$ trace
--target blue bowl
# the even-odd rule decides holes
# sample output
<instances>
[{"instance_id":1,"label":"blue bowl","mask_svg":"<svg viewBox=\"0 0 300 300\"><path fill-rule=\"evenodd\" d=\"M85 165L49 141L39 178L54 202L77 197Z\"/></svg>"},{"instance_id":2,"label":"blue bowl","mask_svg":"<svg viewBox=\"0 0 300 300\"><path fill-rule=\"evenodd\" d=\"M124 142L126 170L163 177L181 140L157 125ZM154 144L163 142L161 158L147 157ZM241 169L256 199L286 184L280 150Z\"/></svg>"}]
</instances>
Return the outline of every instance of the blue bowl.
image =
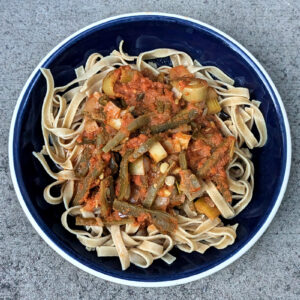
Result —
<instances>
[{"instance_id":1,"label":"blue bowl","mask_svg":"<svg viewBox=\"0 0 300 300\"><path fill-rule=\"evenodd\" d=\"M37 231L50 246L70 262L88 272L102 278L119 283L137 286L165 286L185 283L211 274L233 262L250 248L264 232L274 216L280 204L288 181L291 159L291 144L289 127L285 111L279 95L273 83L267 73L254 57L236 41L213 27L189 18L173 15L157 13L138 13L114 17L93 24L73 34L56 47L44 58L31 75L24 87L16 106L11 125L9 148L11 174L18 198L27 216ZM267 123L268 139L266 146L253 151L253 160L255 167L255 188L252 201L245 210L230 222L239 222L236 243L223 250L210 249L203 255L196 253L188 254L175 249L171 251L178 259L170 266L160 260L156 261L146 270L131 265L125 272L121 271L120 264L117 258L98 258L95 252L87 252L76 238L65 230L61 225L60 218L64 210L63 205L53 206L46 203L43 198L43 188L52 181L32 154L32 151L39 151L43 145L40 116L43 99L46 91L46 82L38 68L42 67L51 69L56 85L63 85L74 78L74 69L83 64L91 53L96 52L106 55L117 48L121 40L125 40L125 51L133 55L156 48L173 48L184 51L205 65L215 65L235 80L237 86L244 86L250 90L252 99L262 100L261 109Z\"/></svg>"}]
</instances>

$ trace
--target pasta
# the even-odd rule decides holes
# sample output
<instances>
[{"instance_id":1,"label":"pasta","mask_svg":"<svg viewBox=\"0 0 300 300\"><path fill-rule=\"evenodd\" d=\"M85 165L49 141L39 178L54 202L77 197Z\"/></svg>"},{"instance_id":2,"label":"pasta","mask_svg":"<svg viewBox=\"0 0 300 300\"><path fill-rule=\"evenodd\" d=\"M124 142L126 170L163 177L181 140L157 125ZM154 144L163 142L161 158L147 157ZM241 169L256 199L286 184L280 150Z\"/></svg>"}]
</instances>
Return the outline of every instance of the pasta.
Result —
<instances>
[{"instance_id":1,"label":"pasta","mask_svg":"<svg viewBox=\"0 0 300 300\"><path fill-rule=\"evenodd\" d=\"M251 100L248 88L234 87L234 81L215 66L203 66L184 52L171 49L157 49L132 56L123 52L123 40L118 49L104 57L98 53L91 54L84 65L75 70L76 78L64 86L56 87L50 69L40 69L47 82L47 89L42 108L42 129L44 145L41 151L33 153L54 181L44 189L44 199L52 205L63 203L65 210L61 218L63 227L78 238L88 251L95 251L99 257L118 257L124 271L132 264L145 269L159 258L170 265L176 258L169 252L175 247L189 253L195 251L202 254L211 247L223 249L235 242L237 225L225 225L222 220L233 218L251 202L254 186L254 170L250 150L265 145L267 138L266 124L259 108L260 101ZM159 67L149 60L170 57L171 66L164 65ZM47 155L57 167L57 172L51 170L46 160ZM75 229L69 226L69 216L76 219ZM61 189L59 195L54 197L51 192L54 187ZM258 138L251 132L255 126L258 132Z\"/></svg>"}]
</instances>

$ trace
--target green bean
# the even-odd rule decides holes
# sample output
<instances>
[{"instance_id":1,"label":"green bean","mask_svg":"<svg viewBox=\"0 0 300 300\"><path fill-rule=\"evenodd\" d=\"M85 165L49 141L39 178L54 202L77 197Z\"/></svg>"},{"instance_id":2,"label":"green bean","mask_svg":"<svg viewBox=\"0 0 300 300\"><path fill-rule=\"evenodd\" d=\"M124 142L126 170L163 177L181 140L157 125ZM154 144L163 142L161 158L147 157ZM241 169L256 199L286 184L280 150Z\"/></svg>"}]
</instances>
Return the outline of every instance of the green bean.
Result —
<instances>
[{"instance_id":1,"label":"green bean","mask_svg":"<svg viewBox=\"0 0 300 300\"><path fill-rule=\"evenodd\" d=\"M106 153L110 151L114 148L119 145L119 144L126 136L125 132L119 131L114 137L107 142L107 144L103 147L102 151ZM132 132L147 124L149 121L149 117L148 115L144 115L135 119L129 124L127 129L128 129L129 132Z\"/></svg>"},{"instance_id":2,"label":"green bean","mask_svg":"<svg viewBox=\"0 0 300 300\"><path fill-rule=\"evenodd\" d=\"M122 225L131 224L135 222L135 219L131 217L127 218L124 218L120 220L105 221L103 222L106 226L117 225Z\"/></svg>"},{"instance_id":3,"label":"green bean","mask_svg":"<svg viewBox=\"0 0 300 300\"><path fill-rule=\"evenodd\" d=\"M73 204L74 206L79 204L81 199L89 192L90 188L95 180L99 177L102 172L104 168L104 165L102 161L100 161L92 171L83 179L82 188L79 192L78 190L73 201Z\"/></svg>"},{"instance_id":4,"label":"green bean","mask_svg":"<svg viewBox=\"0 0 300 300\"><path fill-rule=\"evenodd\" d=\"M193 121L190 123L193 130L198 129L198 124L194 121Z\"/></svg>"},{"instance_id":5,"label":"green bean","mask_svg":"<svg viewBox=\"0 0 300 300\"><path fill-rule=\"evenodd\" d=\"M97 134L96 139L95 138L93 139L89 139L85 137L83 137L82 142L76 144L81 145L87 145L91 144L91 145L93 144L97 146L97 147L101 147L99 146L105 144L105 140L106 140L104 132L100 132L102 133Z\"/></svg>"},{"instance_id":6,"label":"green bean","mask_svg":"<svg viewBox=\"0 0 300 300\"><path fill-rule=\"evenodd\" d=\"M137 206L129 203L125 201L115 200L114 199L113 205L113 209L125 215L129 215L135 217L139 217L141 214L146 213L146 209L140 206Z\"/></svg>"},{"instance_id":7,"label":"green bean","mask_svg":"<svg viewBox=\"0 0 300 300\"><path fill-rule=\"evenodd\" d=\"M192 137L193 140L201 139L204 143L212 147L216 146L215 145L212 141L213 134L207 134L205 135L201 133L202 132L196 130L196 131L193 132Z\"/></svg>"},{"instance_id":8,"label":"green bean","mask_svg":"<svg viewBox=\"0 0 300 300\"><path fill-rule=\"evenodd\" d=\"M231 203L232 201L232 195L229 189L229 185L228 184L227 179L226 177L222 178L218 177L220 176L215 176L213 180L217 185L219 190L223 196L226 201L227 202Z\"/></svg>"},{"instance_id":9,"label":"green bean","mask_svg":"<svg viewBox=\"0 0 300 300\"><path fill-rule=\"evenodd\" d=\"M125 100L123 98L119 98L119 102L117 103L120 104L116 106L118 106L122 109L126 109L127 108L127 104Z\"/></svg>"},{"instance_id":10,"label":"green bean","mask_svg":"<svg viewBox=\"0 0 300 300\"><path fill-rule=\"evenodd\" d=\"M122 213L122 214L126 214L131 216L138 217L143 214L149 214L153 223L157 228L159 231L163 233L168 232L172 232L176 229L177 225L177 219L169 214L165 212L157 210L149 209L135 205L129 203L124 201L115 200L113 204L113 209L118 211Z\"/></svg>"},{"instance_id":11,"label":"green bean","mask_svg":"<svg viewBox=\"0 0 300 300\"><path fill-rule=\"evenodd\" d=\"M124 199L128 200L130 196L130 191L131 193L130 186L129 173L128 168L129 158L133 151L132 149L128 150L127 151L123 157L120 166L119 176L120 180L120 193L118 197L119 200L123 200Z\"/></svg>"},{"instance_id":12,"label":"green bean","mask_svg":"<svg viewBox=\"0 0 300 300\"><path fill-rule=\"evenodd\" d=\"M227 151L228 146L232 137L227 137L215 150L212 154L205 162L201 168L197 170L197 175L200 177L204 177L208 175L212 167L213 168L214 167L223 155L225 154L224 147L225 146Z\"/></svg>"},{"instance_id":13,"label":"green bean","mask_svg":"<svg viewBox=\"0 0 300 300\"><path fill-rule=\"evenodd\" d=\"M112 176L110 176L109 179L109 188L107 192L107 196L110 203L112 203L115 198L115 193L114 180Z\"/></svg>"},{"instance_id":14,"label":"green bean","mask_svg":"<svg viewBox=\"0 0 300 300\"><path fill-rule=\"evenodd\" d=\"M152 218L152 221L159 231L163 233L168 232L172 232L176 229L177 225L177 219L169 214L158 210L152 210L152 212L149 212Z\"/></svg>"},{"instance_id":15,"label":"green bean","mask_svg":"<svg viewBox=\"0 0 300 300\"><path fill-rule=\"evenodd\" d=\"M172 121L161 124L151 126L150 129L153 134L158 133L166 131L170 129L173 129L180 126L180 125L188 123L189 121L188 119L185 119L177 121Z\"/></svg>"},{"instance_id":16,"label":"green bean","mask_svg":"<svg viewBox=\"0 0 300 300\"><path fill-rule=\"evenodd\" d=\"M186 170L187 168L186 152L185 151L181 151L183 152L180 152L179 157L179 163L180 167L182 170Z\"/></svg>"},{"instance_id":17,"label":"green bean","mask_svg":"<svg viewBox=\"0 0 300 300\"><path fill-rule=\"evenodd\" d=\"M100 206L101 210L101 216L105 218L109 215L110 210L109 205L107 201L107 194L109 182L109 177L108 177L101 181L100 186L100 190L96 195L96 203Z\"/></svg>"},{"instance_id":18,"label":"green bean","mask_svg":"<svg viewBox=\"0 0 300 300\"><path fill-rule=\"evenodd\" d=\"M74 170L76 177L84 177L88 173L89 167L89 162L91 155L89 148L85 148L83 151L82 155L78 164Z\"/></svg>"},{"instance_id":19,"label":"green bean","mask_svg":"<svg viewBox=\"0 0 300 300\"><path fill-rule=\"evenodd\" d=\"M159 138L158 136L154 136L150 138L143 143L136 149L135 150L131 156L130 161L133 161L137 159L149 150L155 142L157 142Z\"/></svg>"},{"instance_id":20,"label":"green bean","mask_svg":"<svg viewBox=\"0 0 300 300\"><path fill-rule=\"evenodd\" d=\"M173 117L172 120L176 121L187 118L188 116L191 120L191 122L193 121L198 114L198 111L195 109L184 109L182 110Z\"/></svg>"},{"instance_id":21,"label":"green bean","mask_svg":"<svg viewBox=\"0 0 300 300\"><path fill-rule=\"evenodd\" d=\"M159 99L156 103L156 106L158 113L163 113L164 111L164 102L163 101L159 101Z\"/></svg>"},{"instance_id":22,"label":"green bean","mask_svg":"<svg viewBox=\"0 0 300 300\"><path fill-rule=\"evenodd\" d=\"M96 138L96 145L98 149L101 145L105 144L105 137L103 133L99 133Z\"/></svg>"},{"instance_id":23,"label":"green bean","mask_svg":"<svg viewBox=\"0 0 300 300\"><path fill-rule=\"evenodd\" d=\"M106 115L103 110L103 109L98 110L100 111L90 113L86 112L84 112L84 116L85 115L92 119L93 121L94 119L97 123L100 122L101 124L105 122L106 116Z\"/></svg>"},{"instance_id":24,"label":"green bean","mask_svg":"<svg viewBox=\"0 0 300 300\"><path fill-rule=\"evenodd\" d=\"M102 222L100 218L84 218L80 216L76 216L75 223L76 226L101 226L102 224Z\"/></svg>"},{"instance_id":25,"label":"green bean","mask_svg":"<svg viewBox=\"0 0 300 300\"><path fill-rule=\"evenodd\" d=\"M120 152L122 150L123 146L122 144L121 144L117 146L112 149L111 150L111 151L116 152Z\"/></svg>"},{"instance_id":26,"label":"green bean","mask_svg":"<svg viewBox=\"0 0 300 300\"><path fill-rule=\"evenodd\" d=\"M81 145L95 144L95 140L92 139L92 140L85 137L83 137L82 140L82 142L79 142L76 144Z\"/></svg>"},{"instance_id":27,"label":"green bean","mask_svg":"<svg viewBox=\"0 0 300 300\"><path fill-rule=\"evenodd\" d=\"M158 176L153 185L150 186L143 202L143 206L149 208L151 208L152 205L160 188L164 185L165 180L170 170L175 166L175 162L172 162L168 168L166 172Z\"/></svg>"},{"instance_id":28,"label":"green bean","mask_svg":"<svg viewBox=\"0 0 300 300\"><path fill-rule=\"evenodd\" d=\"M133 120L128 126L128 131L132 132L133 131L134 131L146 125L147 123L148 125L149 119L150 121L149 115L143 115Z\"/></svg>"},{"instance_id":29,"label":"green bean","mask_svg":"<svg viewBox=\"0 0 300 300\"><path fill-rule=\"evenodd\" d=\"M161 124L155 125L150 127L151 132L154 133L158 133L162 132L179 127L181 125L186 124L190 122L194 119L195 119L197 115L197 111L195 110L191 110L188 112L183 113L185 114L180 113L174 117L171 121Z\"/></svg>"},{"instance_id":30,"label":"green bean","mask_svg":"<svg viewBox=\"0 0 300 300\"><path fill-rule=\"evenodd\" d=\"M167 102L164 103L164 112L170 112L171 108L171 103L167 101Z\"/></svg>"},{"instance_id":31,"label":"green bean","mask_svg":"<svg viewBox=\"0 0 300 300\"><path fill-rule=\"evenodd\" d=\"M131 224L136 220L132 217L126 218L124 218L120 220L113 220L109 221L105 220L102 221L101 219L96 217L92 218L84 218L80 216L76 216L75 223L76 226L101 226L102 224L102 223L107 226L116 225L122 225Z\"/></svg>"},{"instance_id":32,"label":"green bean","mask_svg":"<svg viewBox=\"0 0 300 300\"><path fill-rule=\"evenodd\" d=\"M197 140L197 139L201 138L201 134L198 128L193 128L192 138L193 140Z\"/></svg>"},{"instance_id":33,"label":"green bean","mask_svg":"<svg viewBox=\"0 0 300 300\"><path fill-rule=\"evenodd\" d=\"M102 148L102 151L106 153L110 151L120 143L126 136L125 132L119 131L113 138L108 141L106 145Z\"/></svg>"}]
</instances>

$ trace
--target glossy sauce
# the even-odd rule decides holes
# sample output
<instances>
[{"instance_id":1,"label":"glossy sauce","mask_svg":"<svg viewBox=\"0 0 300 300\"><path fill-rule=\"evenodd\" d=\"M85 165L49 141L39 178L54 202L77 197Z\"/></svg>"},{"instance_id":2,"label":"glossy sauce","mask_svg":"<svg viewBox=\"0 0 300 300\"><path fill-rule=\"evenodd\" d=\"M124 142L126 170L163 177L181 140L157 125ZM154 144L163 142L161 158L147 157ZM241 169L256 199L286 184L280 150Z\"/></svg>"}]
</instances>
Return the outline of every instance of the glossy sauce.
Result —
<instances>
[{"instance_id":1,"label":"glossy sauce","mask_svg":"<svg viewBox=\"0 0 300 300\"><path fill-rule=\"evenodd\" d=\"M161 141L169 155L168 160L172 155L178 165L178 152L172 145L175 136L191 136L186 152L188 168L195 173L208 161L213 153L219 148L217 160L202 180L212 180L228 202L232 200L227 178L226 168L231 159L230 154L230 142L224 144L225 138L222 134L214 115L202 115L206 103L188 103L182 100L178 101L171 89L170 85L165 83L160 79L153 76L149 78L140 72L133 70L128 66L115 69L116 80L114 87L115 97L107 100L107 104L103 107L98 103L103 94L97 92L90 96L84 107L86 124L83 132L76 142L81 143L84 139L95 140L100 133L109 135L109 138L113 137L118 131L110 126L107 121L111 119L121 119L121 125L119 131L126 133L127 138L119 147L118 153L123 157L128 149L136 149L151 137L150 126L165 123L184 108L189 110L193 109L198 112L198 116L195 120L196 130L189 126L179 126L177 134L170 130L159 134ZM160 174L158 165L150 158L145 155L147 162L146 174L130 176L131 193L128 202L138 205L142 204L149 188ZM164 185L158 192L153 208L173 214L173 208L175 204L182 205L181 201L172 199L168 195L176 194L176 187ZM94 151L89 163L89 177L98 166L100 161L104 165L103 176L109 176L113 173L108 166L112 158L111 152L103 153L94 145L83 145L84 148L89 147ZM126 128L135 118L144 114L150 114L150 121L143 133L134 133L132 137ZM180 66L170 69L170 80L179 80L183 85L186 79L195 77L184 67ZM97 191L93 193L86 191L80 201L84 205L84 209L92 212L97 205L95 199ZM136 218L136 222L144 226L151 223L151 216L146 213ZM120 193L120 179L116 178L114 182L115 194L117 198ZM134 115L127 109L121 109L118 103L120 97L126 104L127 108L133 107ZM82 192L86 187L81 179L76 186L78 192ZM108 220L116 220L120 219L118 212L112 211ZM181 170L176 176L177 180L184 180L186 171ZM96 179L88 188L89 189L99 186L100 179ZM200 188L195 189L191 187L189 192L197 192ZM214 206L213 202L208 198L207 202Z\"/></svg>"}]
</instances>

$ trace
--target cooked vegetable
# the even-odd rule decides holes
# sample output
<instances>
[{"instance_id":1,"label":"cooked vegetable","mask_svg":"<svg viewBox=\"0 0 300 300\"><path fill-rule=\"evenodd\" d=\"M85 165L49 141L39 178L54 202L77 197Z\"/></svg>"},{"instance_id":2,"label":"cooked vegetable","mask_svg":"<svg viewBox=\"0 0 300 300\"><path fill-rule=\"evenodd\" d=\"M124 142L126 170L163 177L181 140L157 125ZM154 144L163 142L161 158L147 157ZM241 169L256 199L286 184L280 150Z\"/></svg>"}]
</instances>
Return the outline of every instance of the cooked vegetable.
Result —
<instances>
[{"instance_id":1,"label":"cooked vegetable","mask_svg":"<svg viewBox=\"0 0 300 300\"><path fill-rule=\"evenodd\" d=\"M180 79L189 78L194 78L194 75L188 71L188 70L185 66L181 65L177 65L179 66L174 67L169 70L169 74L170 78L171 81Z\"/></svg>"},{"instance_id":2,"label":"cooked vegetable","mask_svg":"<svg viewBox=\"0 0 300 300\"><path fill-rule=\"evenodd\" d=\"M156 108L158 113L163 113L164 111L164 102L159 100L156 102Z\"/></svg>"},{"instance_id":3,"label":"cooked vegetable","mask_svg":"<svg viewBox=\"0 0 300 300\"><path fill-rule=\"evenodd\" d=\"M115 96L114 87L115 83L118 79L118 76L114 69L113 71L109 72L103 80L103 82L102 89L105 94L110 97L114 97Z\"/></svg>"},{"instance_id":4,"label":"cooked vegetable","mask_svg":"<svg viewBox=\"0 0 300 300\"><path fill-rule=\"evenodd\" d=\"M173 134L174 141L178 143L180 147L180 150L177 152L180 152L182 150L186 150L188 147L189 142L191 138L191 135L185 134L181 132L180 132Z\"/></svg>"},{"instance_id":5,"label":"cooked vegetable","mask_svg":"<svg viewBox=\"0 0 300 300\"><path fill-rule=\"evenodd\" d=\"M109 125L115 129L118 130L121 128L122 123L121 119L110 119L108 122Z\"/></svg>"},{"instance_id":6,"label":"cooked vegetable","mask_svg":"<svg viewBox=\"0 0 300 300\"><path fill-rule=\"evenodd\" d=\"M137 218L142 215L148 215L150 223L152 220L153 224L157 227L157 229L163 233L168 232L172 232L176 229L177 225L177 221L176 218L167 213L158 210L146 209L146 208L131 204L127 202L123 201L115 200L113 204L113 208L118 211L125 215L127 215L132 216Z\"/></svg>"},{"instance_id":7,"label":"cooked vegetable","mask_svg":"<svg viewBox=\"0 0 300 300\"><path fill-rule=\"evenodd\" d=\"M114 180L112 176L109 176L109 183L107 191L107 200L111 208L112 204L112 203L115 198L115 191Z\"/></svg>"},{"instance_id":8,"label":"cooked vegetable","mask_svg":"<svg viewBox=\"0 0 300 300\"><path fill-rule=\"evenodd\" d=\"M170 196L171 194L171 193L167 188L163 188L159 190L158 193L159 196L162 197L166 198Z\"/></svg>"},{"instance_id":9,"label":"cooked vegetable","mask_svg":"<svg viewBox=\"0 0 300 300\"><path fill-rule=\"evenodd\" d=\"M133 162L129 163L129 171L131 175L145 175L144 160L143 155Z\"/></svg>"},{"instance_id":10,"label":"cooked vegetable","mask_svg":"<svg viewBox=\"0 0 300 300\"><path fill-rule=\"evenodd\" d=\"M226 177L219 176L215 176L214 179L214 181L217 185L218 190L219 190L226 201L226 202L231 203L232 201L232 195L230 191L228 181Z\"/></svg>"},{"instance_id":11,"label":"cooked vegetable","mask_svg":"<svg viewBox=\"0 0 300 300\"><path fill-rule=\"evenodd\" d=\"M170 170L174 167L176 163L174 162L172 162L165 173L159 175L156 179L154 183L154 184L149 187L145 198L143 202L143 206L148 208L152 208L151 207L160 188L162 188L165 182L165 180Z\"/></svg>"},{"instance_id":12,"label":"cooked vegetable","mask_svg":"<svg viewBox=\"0 0 300 300\"><path fill-rule=\"evenodd\" d=\"M228 136L228 137L224 139L222 143L218 146L212 154L205 162L201 168L197 170L197 175L201 177L205 177L210 172L211 168L213 168L222 157L223 156L225 155L233 141L235 141L235 138L231 136Z\"/></svg>"},{"instance_id":13,"label":"cooked vegetable","mask_svg":"<svg viewBox=\"0 0 300 300\"><path fill-rule=\"evenodd\" d=\"M168 186L173 186L175 183L175 177L173 176L167 176L165 180L165 184Z\"/></svg>"},{"instance_id":14,"label":"cooked vegetable","mask_svg":"<svg viewBox=\"0 0 300 300\"><path fill-rule=\"evenodd\" d=\"M105 144L106 139L104 133L99 133L96 138L96 146L99 147L104 144Z\"/></svg>"},{"instance_id":15,"label":"cooked vegetable","mask_svg":"<svg viewBox=\"0 0 300 300\"><path fill-rule=\"evenodd\" d=\"M102 151L106 153L110 151L120 143L126 136L125 132L119 131L113 138L109 140L105 146L103 147Z\"/></svg>"},{"instance_id":16,"label":"cooked vegetable","mask_svg":"<svg viewBox=\"0 0 300 300\"><path fill-rule=\"evenodd\" d=\"M109 97L105 95L103 95L98 99L99 105L100 103L103 107L104 106L108 103L109 99Z\"/></svg>"},{"instance_id":17,"label":"cooked vegetable","mask_svg":"<svg viewBox=\"0 0 300 300\"><path fill-rule=\"evenodd\" d=\"M75 225L80 226L103 226L103 222L102 221L99 217L91 218L84 218L80 216L76 216L75 223Z\"/></svg>"},{"instance_id":18,"label":"cooked vegetable","mask_svg":"<svg viewBox=\"0 0 300 300\"><path fill-rule=\"evenodd\" d=\"M85 136L83 139L82 137L82 141L77 143L79 145L88 145L95 144L95 140L86 138Z\"/></svg>"},{"instance_id":19,"label":"cooked vegetable","mask_svg":"<svg viewBox=\"0 0 300 300\"><path fill-rule=\"evenodd\" d=\"M164 162L160 165L160 172L162 173L166 173L168 169L169 165L168 163Z\"/></svg>"},{"instance_id":20,"label":"cooked vegetable","mask_svg":"<svg viewBox=\"0 0 300 300\"><path fill-rule=\"evenodd\" d=\"M209 87L208 89L206 103L207 109L207 113L210 114L216 114L220 112L221 111L221 107L218 101L218 95L214 89L215 88Z\"/></svg>"},{"instance_id":21,"label":"cooked vegetable","mask_svg":"<svg viewBox=\"0 0 300 300\"><path fill-rule=\"evenodd\" d=\"M121 110L116 104L111 101L110 101L105 105L104 110L105 114L106 112L106 118L107 120L119 118L120 116Z\"/></svg>"},{"instance_id":22,"label":"cooked vegetable","mask_svg":"<svg viewBox=\"0 0 300 300\"><path fill-rule=\"evenodd\" d=\"M154 144L155 143L158 141L158 137L157 136L153 136L140 145L133 153L130 159L130 161L133 161L138 158L142 155L146 153Z\"/></svg>"},{"instance_id":23,"label":"cooked vegetable","mask_svg":"<svg viewBox=\"0 0 300 300\"><path fill-rule=\"evenodd\" d=\"M61 88L48 89L43 107L42 129L54 126L50 133L46 129L45 144L40 153L34 153L50 176L57 179L44 189L44 199L50 203L63 203L67 209L61 217L62 225L70 232L74 233L87 250L97 250L98 256L118 256L124 271L131 263L146 268L156 259L160 258L169 264L175 259L168 253L174 246L183 251L204 253L210 247L222 249L235 242L237 224L224 222L218 216L228 219L237 215L248 204L253 193L253 167L249 148L263 145L267 139L266 128L259 110L259 101L250 100L248 89L233 87L234 81L214 66L203 67L188 55L180 51L168 49L158 49L133 56L125 53L122 40L119 49L104 57L97 53L91 54L85 67L76 68L78 87L72 88L72 82ZM163 56L176 67L163 66L159 67L152 61ZM53 79L49 70L41 69L49 86ZM76 217L76 225L85 227L80 230L72 229L71 217ZM49 168L53 165L48 158L59 168L56 177ZM249 131L253 127L259 132L253 136ZM242 99L238 101L230 101L229 97ZM233 126L237 122L237 131Z\"/></svg>"},{"instance_id":24,"label":"cooked vegetable","mask_svg":"<svg viewBox=\"0 0 300 300\"><path fill-rule=\"evenodd\" d=\"M93 170L90 171L90 172L83 180L81 189L78 190L73 200L73 205L77 205L80 204L80 199L81 201L84 197L84 196L88 194L93 183L100 175L102 172L105 166L103 162L104 161L98 161L98 162Z\"/></svg>"},{"instance_id":25,"label":"cooked vegetable","mask_svg":"<svg viewBox=\"0 0 300 300\"><path fill-rule=\"evenodd\" d=\"M118 198L119 200L123 200L124 199L128 200L130 196L130 189L129 172L128 170L129 158L133 151L134 150L127 150L127 151L123 157L120 166L120 170L119 174L120 182L120 192Z\"/></svg>"},{"instance_id":26,"label":"cooked vegetable","mask_svg":"<svg viewBox=\"0 0 300 300\"><path fill-rule=\"evenodd\" d=\"M189 102L194 103L205 101L207 96L208 85L206 81L198 78L194 78L192 79L188 79L176 80L171 82L172 86L173 86L182 93L182 95L183 99Z\"/></svg>"},{"instance_id":27,"label":"cooked vegetable","mask_svg":"<svg viewBox=\"0 0 300 300\"><path fill-rule=\"evenodd\" d=\"M201 190L201 186L196 176L189 170L182 170L179 172L181 180L180 181L179 190L183 192L187 197L190 201L191 201L198 197L202 195L203 191Z\"/></svg>"},{"instance_id":28,"label":"cooked vegetable","mask_svg":"<svg viewBox=\"0 0 300 300\"><path fill-rule=\"evenodd\" d=\"M187 165L186 155L185 151L181 151L183 152L180 152L179 157L179 163L180 167L182 170L186 170L188 166Z\"/></svg>"},{"instance_id":29,"label":"cooked vegetable","mask_svg":"<svg viewBox=\"0 0 300 300\"><path fill-rule=\"evenodd\" d=\"M117 225L122 225L131 224L135 222L135 218L131 217L126 217L128 218L123 218L119 220L104 221L104 225L108 226Z\"/></svg>"},{"instance_id":30,"label":"cooked vegetable","mask_svg":"<svg viewBox=\"0 0 300 300\"><path fill-rule=\"evenodd\" d=\"M122 83L127 83L131 81L132 81L132 80L134 76L134 70L133 70L130 68L123 68L122 70L121 68L121 72L120 81Z\"/></svg>"},{"instance_id":31,"label":"cooked vegetable","mask_svg":"<svg viewBox=\"0 0 300 300\"><path fill-rule=\"evenodd\" d=\"M110 209L109 205L107 201L107 196L109 188L109 184L110 180L107 176L107 178L103 179L100 184L100 189L98 193L97 193L95 197L97 207L99 204L101 212L101 216L105 218L108 217L109 213L110 213Z\"/></svg>"},{"instance_id":32,"label":"cooked vegetable","mask_svg":"<svg viewBox=\"0 0 300 300\"><path fill-rule=\"evenodd\" d=\"M76 177L85 177L89 170L89 160L91 157L91 153L89 148L88 147L84 149L80 160L78 164L74 170Z\"/></svg>"},{"instance_id":33,"label":"cooked vegetable","mask_svg":"<svg viewBox=\"0 0 300 300\"><path fill-rule=\"evenodd\" d=\"M106 153L110 151L114 148L126 137L126 133L122 131L119 131L113 138L109 140L107 144L104 146L102 150ZM142 127L147 124L149 120L149 116L147 115L143 115L133 120L128 126L127 130L130 132L132 132Z\"/></svg>"},{"instance_id":34,"label":"cooked vegetable","mask_svg":"<svg viewBox=\"0 0 300 300\"><path fill-rule=\"evenodd\" d=\"M208 203L209 197L201 197L194 203L196 210L200 213L205 214L208 218L213 219L214 219L220 215L220 212L216 206L210 206ZM210 201L211 203L211 200Z\"/></svg>"},{"instance_id":35,"label":"cooked vegetable","mask_svg":"<svg viewBox=\"0 0 300 300\"><path fill-rule=\"evenodd\" d=\"M170 129L173 129L180 126L181 125L186 124L190 122L195 119L198 113L197 111L192 109L193 110L181 112L177 115L170 121L162 124L151 126L150 129L152 133L158 133L163 132Z\"/></svg>"},{"instance_id":36,"label":"cooked vegetable","mask_svg":"<svg viewBox=\"0 0 300 300\"><path fill-rule=\"evenodd\" d=\"M105 226L118 225L123 225L130 224L134 223L135 219L133 217L123 218L119 220L104 221L99 218L100 217L90 218L84 218L80 216L76 216L76 218L75 225L80 226L100 226L107 225Z\"/></svg>"},{"instance_id":37,"label":"cooked vegetable","mask_svg":"<svg viewBox=\"0 0 300 300\"><path fill-rule=\"evenodd\" d=\"M175 193L173 193L169 199L169 207L171 208L176 207L180 207L185 201L185 195L183 194L177 194L177 192ZM176 191L175 189L174 191Z\"/></svg>"},{"instance_id":38,"label":"cooked vegetable","mask_svg":"<svg viewBox=\"0 0 300 300\"><path fill-rule=\"evenodd\" d=\"M181 146L178 140L174 139L172 141L172 148L171 153L177 153L181 152L182 148L181 150Z\"/></svg>"},{"instance_id":39,"label":"cooked vegetable","mask_svg":"<svg viewBox=\"0 0 300 300\"><path fill-rule=\"evenodd\" d=\"M149 153L151 157L156 163L167 157L168 154L167 153L163 147L160 142L155 142L151 147L149 150Z\"/></svg>"},{"instance_id":40,"label":"cooked vegetable","mask_svg":"<svg viewBox=\"0 0 300 300\"><path fill-rule=\"evenodd\" d=\"M143 115L135 119L130 123L128 127L128 131L132 132L148 124L148 123L150 119L149 115Z\"/></svg>"}]
</instances>

